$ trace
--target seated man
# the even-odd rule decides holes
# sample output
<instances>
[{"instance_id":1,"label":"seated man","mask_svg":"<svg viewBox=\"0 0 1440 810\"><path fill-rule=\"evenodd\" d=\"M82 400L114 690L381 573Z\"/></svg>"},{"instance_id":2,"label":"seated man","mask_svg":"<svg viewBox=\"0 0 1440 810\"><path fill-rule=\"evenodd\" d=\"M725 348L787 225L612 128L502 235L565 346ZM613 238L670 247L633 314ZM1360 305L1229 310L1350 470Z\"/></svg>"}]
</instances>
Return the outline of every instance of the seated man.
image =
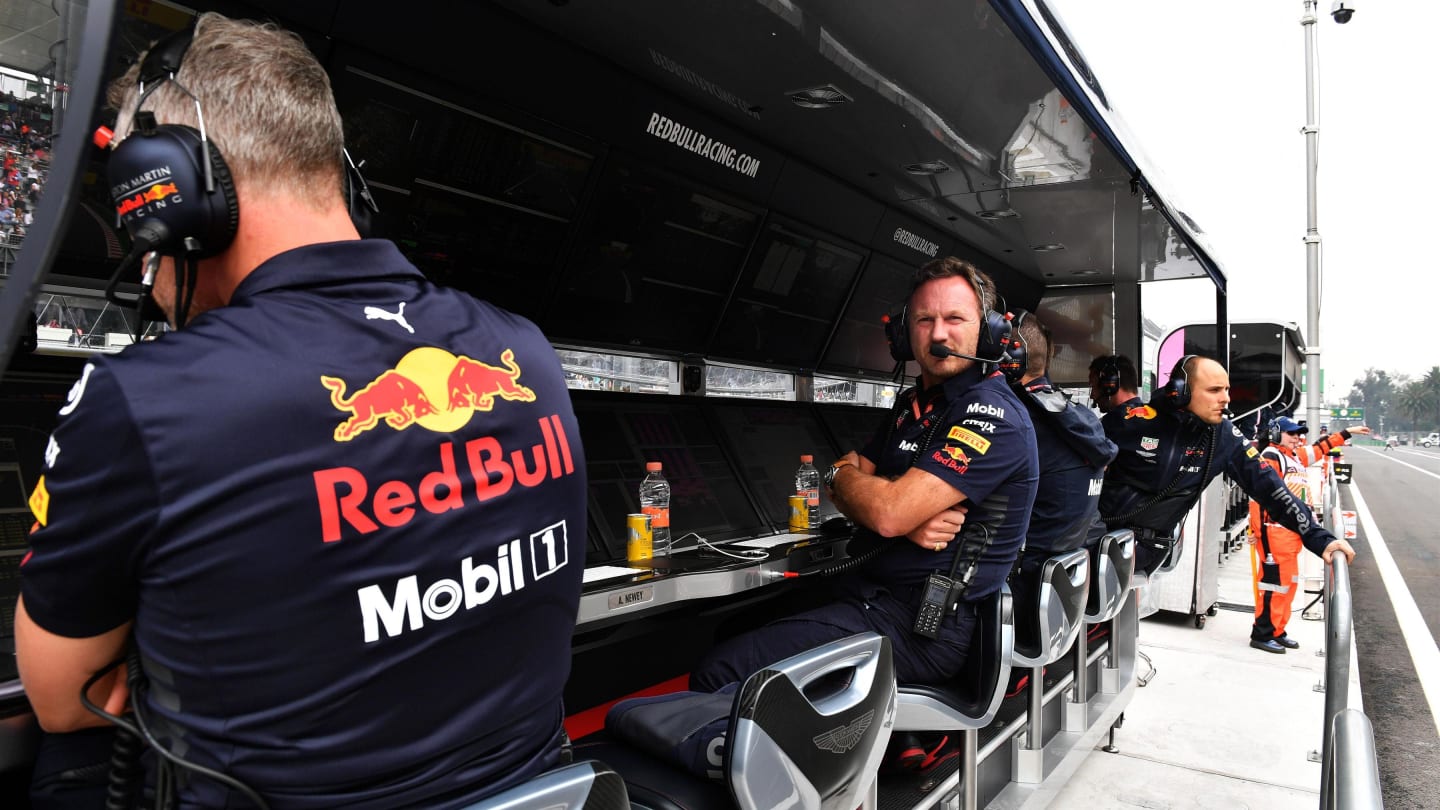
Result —
<instances>
[{"instance_id":1,"label":"seated man","mask_svg":"<svg viewBox=\"0 0 1440 810\"><path fill-rule=\"evenodd\" d=\"M766 664L828 641L866 630L890 636L899 681L942 682L963 666L974 625L974 603L1001 588L1024 540L1039 474L1031 418L990 361L998 361L1003 338L992 333L1001 317L993 313L994 283L967 262L949 258L930 262L918 270L905 317L906 336L921 368L919 384L901 395L895 410L861 453L851 451L826 472L833 500L844 514L873 536L895 539L840 584L835 602L776 622L718 645L690 675L696 689L712 691L743 679ZM913 631L931 573L956 579L952 603L933 638Z\"/></svg>"},{"instance_id":2,"label":"seated man","mask_svg":"<svg viewBox=\"0 0 1440 810\"><path fill-rule=\"evenodd\" d=\"M562 693L568 674L584 561L586 466L557 354L534 324L463 293L434 286L386 240L360 240L341 191L343 133L327 75L299 38L276 28L209 15L153 51L177 62L147 77L143 108L163 124L195 124L199 99L213 152L223 153L233 180L234 238L208 234L203 257L190 256L175 204L146 212L172 232L151 246L163 256L153 295L176 331L86 365L60 415L31 504L38 525L23 565L15 635L20 674L39 723L52 733L105 723L81 706L81 686L102 672L89 697L116 715L129 705L169 750L189 764L225 773L276 808L460 807L558 765L564 753ZM114 86L121 109L111 178L172 130L147 131L138 107L137 67ZM168 785L185 807L253 806L244 789L186 769ZM118 182L149 182L169 168L161 162L146 174L130 165ZM503 393L481 407L470 389L478 376ZM109 670L133 644L132 670Z\"/></svg>"},{"instance_id":3,"label":"seated man","mask_svg":"<svg viewBox=\"0 0 1440 810\"><path fill-rule=\"evenodd\" d=\"M1038 478L1034 431L1027 413L995 367L1001 358L1006 321L994 311L995 287L986 275L965 261L946 257L919 268L898 335L897 359L916 359L922 369L918 385L907 390L861 454L852 450L825 472L834 503L872 539L875 552L855 571L836 581L834 601L719 643L690 673L692 689L725 692L766 665L833 640L870 630L890 637L897 679L903 682L944 682L964 666L976 622L976 602L1002 588L1025 537ZM728 695L684 693L617 704L607 718L607 727L636 742L646 735L630 733L650 707L665 704L658 713L672 720L676 711L688 711L683 735L651 750L697 773L717 775L722 741L728 722ZM938 622L917 632L917 619L932 574L953 579Z\"/></svg>"},{"instance_id":4,"label":"seated man","mask_svg":"<svg viewBox=\"0 0 1440 810\"><path fill-rule=\"evenodd\" d=\"M1035 431L1040 469L1039 485L1025 543L1015 577L1010 582L1017 605L1031 600L1044 564L1052 556L1083 547L1094 526L1105 469L1116 454L1116 447L1105 435L1098 417L1054 388L1046 375L1053 350L1049 330L1031 313L1019 311L1014 319L1014 340L1020 342L1014 353L1020 376L1013 389L1030 414Z\"/></svg>"}]
</instances>

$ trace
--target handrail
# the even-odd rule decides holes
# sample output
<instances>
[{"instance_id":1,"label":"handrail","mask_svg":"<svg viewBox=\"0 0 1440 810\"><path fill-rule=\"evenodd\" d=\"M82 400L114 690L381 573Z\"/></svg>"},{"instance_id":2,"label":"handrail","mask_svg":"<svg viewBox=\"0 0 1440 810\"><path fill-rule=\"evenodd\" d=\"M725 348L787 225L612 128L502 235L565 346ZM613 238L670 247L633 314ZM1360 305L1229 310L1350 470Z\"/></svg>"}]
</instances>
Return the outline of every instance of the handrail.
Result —
<instances>
[{"instance_id":1,"label":"handrail","mask_svg":"<svg viewBox=\"0 0 1440 810\"><path fill-rule=\"evenodd\" d=\"M1329 807L1351 810L1361 808L1383 808L1383 802L1372 725L1364 713L1353 709L1346 709L1336 714L1327 735L1327 746L1334 756L1325 766L1322 794L1328 795L1332 803Z\"/></svg>"},{"instance_id":2,"label":"handrail","mask_svg":"<svg viewBox=\"0 0 1440 810\"><path fill-rule=\"evenodd\" d=\"M1348 701L1353 633L1353 609L1347 558L1343 554L1335 553L1329 565L1326 591L1325 706L1323 719L1322 778L1320 807L1324 810L1381 807L1378 768L1374 753L1373 731L1363 712L1348 709Z\"/></svg>"}]
</instances>

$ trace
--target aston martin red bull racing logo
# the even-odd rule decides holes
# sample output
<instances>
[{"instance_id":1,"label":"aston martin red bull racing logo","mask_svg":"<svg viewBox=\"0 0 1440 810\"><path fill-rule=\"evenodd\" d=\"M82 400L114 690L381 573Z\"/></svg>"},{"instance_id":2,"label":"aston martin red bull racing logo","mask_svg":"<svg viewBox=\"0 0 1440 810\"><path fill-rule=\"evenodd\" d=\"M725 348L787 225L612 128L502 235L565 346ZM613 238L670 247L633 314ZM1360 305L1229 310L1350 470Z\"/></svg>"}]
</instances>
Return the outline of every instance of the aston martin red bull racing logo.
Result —
<instances>
[{"instance_id":1,"label":"aston martin red bull racing logo","mask_svg":"<svg viewBox=\"0 0 1440 810\"><path fill-rule=\"evenodd\" d=\"M497 398L532 403L536 398L532 390L518 383L521 372L511 349L505 349L500 356L501 366L495 366L434 347L423 347L407 353L393 369L386 370L347 398L347 382L337 377L321 376L321 384L329 390L332 406L350 416L334 428L335 441L349 441L383 422L395 430L403 430L414 424L435 432L450 432L465 426L475 411L491 411Z\"/></svg>"},{"instance_id":2,"label":"aston martin red bull racing logo","mask_svg":"<svg viewBox=\"0 0 1440 810\"><path fill-rule=\"evenodd\" d=\"M122 217L134 211L151 203L162 202L168 197L180 193L176 183L154 183L149 188L119 200L117 207L117 214Z\"/></svg>"}]
</instances>

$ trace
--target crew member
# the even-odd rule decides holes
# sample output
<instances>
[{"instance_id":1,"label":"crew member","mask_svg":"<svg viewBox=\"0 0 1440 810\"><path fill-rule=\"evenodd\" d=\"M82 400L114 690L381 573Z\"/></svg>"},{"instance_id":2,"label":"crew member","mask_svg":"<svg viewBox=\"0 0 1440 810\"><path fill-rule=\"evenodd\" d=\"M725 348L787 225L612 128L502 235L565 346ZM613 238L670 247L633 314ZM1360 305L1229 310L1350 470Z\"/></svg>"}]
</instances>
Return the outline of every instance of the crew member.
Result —
<instances>
[{"instance_id":1,"label":"crew member","mask_svg":"<svg viewBox=\"0 0 1440 810\"><path fill-rule=\"evenodd\" d=\"M1183 516L1196 504L1209 481L1225 472L1280 523L1300 535L1304 546L1328 561L1338 548L1351 560L1355 552L1345 540L1338 539L1314 521L1309 506L1288 490L1270 467L1258 461L1258 452L1224 414L1230 400L1228 375L1222 365L1208 358L1188 354L1174 365L1170 381L1155 393L1149 405L1124 402L1101 419L1107 435L1118 446L1118 455L1107 470L1098 510L1108 529L1134 528L1137 543L1136 570L1150 574L1164 562L1173 548L1175 532Z\"/></svg>"},{"instance_id":2,"label":"crew member","mask_svg":"<svg viewBox=\"0 0 1440 810\"><path fill-rule=\"evenodd\" d=\"M1025 537L1038 478L1034 431L1028 414L995 367L1003 344L1004 318L993 311L996 289L986 274L960 259L948 258L928 262L917 273L902 332L922 370L918 385L901 395L894 412L861 452L850 451L826 472L836 507L863 529L893 541L842 584L835 602L776 622L718 645L690 675L694 688L712 691L742 679L769 663L834 639L865 631L884 633L892 640L897 677L904 682L943 682L961 670L975 623L975 603L1002 587ZM937 635L934 639L913 632L929 574L952 574L957 583Z\"/></svg>"},{"instance_id":3,"label":"crew member","mask_svg":"<svg viewBox=\"0 0 1440 810\"><path fill-rule=\"evenodd\" d=\"M19 672L42 728L58 733L100 723L78 700L84 682L124 655L131 636L144 672L110 672L89 693L113 714L129 702L164 746L188 763L228 774L276 808L459 807L524 780L562 761L562 705L585 555L585 461L559 361L540 330L522 318L427 281L388 241L359 239L342 192L342 129L327 75L299 38L276 28L206 14L193 29L158 44L111 89L120 114L110 185L138 184L146 217L126 224L164 257L152 296L178 331L87 364L61 412L31 504L36 520L15 619ZM181 231L168 241L140 227L159 219L172 233L190 221L171 217L207 193L165 173L207 150L227 162L237 210L232 240L206 233L196 262ZM241 789L184 770L174 786L184 806L250 806ZM208 142L178 140L166 152L138 106L161 123L199 127L197 103ZM134 168L149 147L149 174ZM216 194L228 182L216 164Z\"/></svg>"},{"instance_id":4,"label":"crew member","mask_svg":"<svg viewBox=\"0 0 1440 810\"><path fill-rule=\"evenodd\" d=\"M1250 503L1249 525L1252 544L1251 563L1254 586L1255 614L1250 643L1251 647L1278 654L1298 647L1299 643L1287 636L1286 629L1296 594L1299 589L1298 556L1302 547L1301 537L1280 523L1256 501ZM1282 478L1286 486L1301 502L1310 503L1307 468L1321 460L1332 450L1344 445L1352 435L1368 435L1372 431L1364 425L1321 437L1312 445L1306 447L1303 437L1309 429L1287 416L1278 416L1269 425L1269 446L1261 451L1260 458Z\"/></svg>"},{"instance_id":5,"label":"crew member","mask_svg":"<svg viewBox=\"0 0 1440 810\"><path fill-rule=\"evenodd\" d=\"M1046 373L1054 351L1049 330L1035 315L1022 310L1015 312L1010 365L1019 376L1014 390L1028 411L1035 429L1040 468L1039 485L1017 575L1010 580L1016 602L1025 603L1036 586L1046 559L1081 547L1086 541L1096 517L1105 468L1116 455L1116 449L1092 411L1073 402L1053 386Z\"/></svg>"},{"instance_id":6,"label":"crew member","mask_svg":"<svg viewBox=\"0 0 1440 810\"><path fill-rule=\"evenodd\" d=\"M1139 394L1139 378L1134 364L1127 356L1115 354L1095 358L1089 366L1090 395L1093 405L1104 414L1119 406L1144 405Z\"/></svg>"}]
</instances>

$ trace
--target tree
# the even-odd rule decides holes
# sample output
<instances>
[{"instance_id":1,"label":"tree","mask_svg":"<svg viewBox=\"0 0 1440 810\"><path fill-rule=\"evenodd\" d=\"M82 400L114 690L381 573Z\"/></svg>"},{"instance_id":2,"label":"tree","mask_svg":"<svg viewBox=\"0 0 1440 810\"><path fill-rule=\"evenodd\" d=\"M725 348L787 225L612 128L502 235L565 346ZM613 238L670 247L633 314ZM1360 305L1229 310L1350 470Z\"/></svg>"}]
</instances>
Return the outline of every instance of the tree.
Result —
<instances>
[{"instance_id":1,"label":"tree","mask_svg":"<svg viewBox=\"0 0 1440 810\"><path fill-rule=\"evenodd\" d=\"M1434 418L1430 425L1431 429L1440 428L1440 366L1433 366L1417 384L1423 388L1425 398L1429 404L1429 408L1426 412L1426 418Z\"/></svg>"},{"instance_id":2,"label":"tree","mask_svg":"<svg viewBox=\"0 0 1440 810\"><path fill-rule=\"evenodd\" d=\"M1348 407L1365 407L1366 418L1371 424L1378 425L1391 420L1390 411L1394 405L1397 392L1395 382L1385 370L1366 369L1365 377L1354 382L1347 402Z\"/></svg>"},{"instance_id":3,"label":"tree","mask_svg":"<svg viewBox=\"0 0 1440 810\"><path fill-rule=\"evenodd\" d=\"M1399 412L1407 422L1411 429L1423 429L1424 424L1436 413L1436 395L1426 384L1425 380L1418 380L1407 384L1400 392L1397 403Z\"/></svg>"}]
</instances>

